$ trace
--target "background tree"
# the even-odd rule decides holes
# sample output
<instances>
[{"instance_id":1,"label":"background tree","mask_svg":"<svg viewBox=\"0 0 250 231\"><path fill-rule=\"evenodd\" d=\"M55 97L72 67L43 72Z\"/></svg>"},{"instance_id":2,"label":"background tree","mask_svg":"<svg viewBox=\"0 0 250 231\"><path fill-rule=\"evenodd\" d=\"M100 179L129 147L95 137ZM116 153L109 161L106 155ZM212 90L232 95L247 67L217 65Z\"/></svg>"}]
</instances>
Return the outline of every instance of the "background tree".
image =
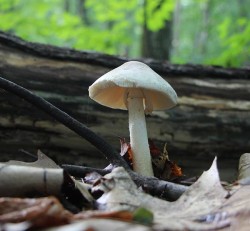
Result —
<instances>
[{"instance_id":1,"label":"background tree","mask_svg":"<svg viewBox=\"0 0 250 231\"><path fill-rule=\"evenodd\" d=\"M170 0L161 0L155 1L143 0L143 24L142 26L143 30L142 34L141 53L142 56L156 59L161 60L169 60L170 56L171 47L172 41L172 14L174 7L174 1ZM155 23L156 20L159 23Z\"/></svg>"}]
</instances>

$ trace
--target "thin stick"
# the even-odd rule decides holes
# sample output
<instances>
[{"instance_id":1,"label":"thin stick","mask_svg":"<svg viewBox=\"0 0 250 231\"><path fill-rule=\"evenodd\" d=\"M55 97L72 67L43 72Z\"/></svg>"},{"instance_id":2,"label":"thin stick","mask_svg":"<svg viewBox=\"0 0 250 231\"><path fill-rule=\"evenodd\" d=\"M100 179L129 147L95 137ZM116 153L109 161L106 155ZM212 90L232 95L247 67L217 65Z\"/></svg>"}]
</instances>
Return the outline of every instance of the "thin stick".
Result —
<instances>
[{"instance_id":1,"label":"thin stick","mask_svg":"<svg viewBox=\"0 0 250 231\"><path fill-rule=\"evenodd\" d=\"M67 164L63 164L61 167L65 170L71 175L75 177L79 177L84 178L86 174L93 172L96 172L103 176L111 172L111 170L108 170L96 168L82 166L72 165Z\"/></svg>"},{"instance_id":2,"label":"thin stick","mask_svg":"<svg viewBox=\"0 0 250 231\"><path fill-rule=\"evenodd\" d=\"M7 91L12 93L24 99L30 103L44 111L73 131L77 134L85 139L102 152L105 157L112 165L117 166L121 166L128 170L129 168L128 164L125 161L115 149L108 143L102 138L96 134L91 130L81 123L66 113L62 111L47 101L40 97L35 95L30 91L10 81L0 77L0 87Z\"/></svg>"}]
</instances>

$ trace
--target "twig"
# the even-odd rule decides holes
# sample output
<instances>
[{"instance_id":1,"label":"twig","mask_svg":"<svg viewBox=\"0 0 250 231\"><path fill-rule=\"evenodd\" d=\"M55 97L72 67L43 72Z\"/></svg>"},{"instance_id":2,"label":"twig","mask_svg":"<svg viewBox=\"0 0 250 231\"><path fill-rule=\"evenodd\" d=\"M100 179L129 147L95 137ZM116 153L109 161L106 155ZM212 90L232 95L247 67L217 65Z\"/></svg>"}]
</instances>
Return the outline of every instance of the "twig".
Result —
<instances>
[{"instance_id":1,"label":"twig","mask_svg":"<svg viewBox=\"0 0 250 231\"><path fill-rule=\"evenodd\" d=\"M111 170L108 170L96 168L88 167L73 165L64 164L60 166L66 170L69 174L75 177L82 177L82 178L87 174L92 172L96 172L103 176L103 175L107 174L111 172Z\"/></svg>"},{"instance_id":2,"label":"twig","mask_svg":"<svg viewBox=\"0 0 250 231\"><path fill-rule=\"evenodd\" d=\"M135 172L131 172L130 175L133 180L139 187L143 187L144 190L148 192L152 195L165 199L169 201L174 201L178 199L188 188L188 186L186 186L158 179L159 178L153 177L148 177L140 175Z\"/></svg>"},{"instance_id":3,"label":"twig","mask_svg":"<svg viewBox=\"0 0 250 231\"><path fill-rule=\"evenodd\" d=\"M129 168L128 164L125 161L115 150L113 147L102 138L96 134L91 130L77 120L70 116L39 96L37 96L30 91L10 81L0 77L0 87L7 91L11 92L24 99L30 103L41 109L63 124L70 129L85 139L93 145L104 154L105 158L114 166L121 166L128 170Z\"/></svg>"},{"instance_id":4,"label":"twig","mask_svg":"<svg viewBox=\"0 0 250 231\"><path fill-rule=\"evenodd\" d=\"M171 201L177 200L188 188L188 187L183 185L177 184L170 182L157 179L159 178L151 177L146 177L138 174L138 173L132 171L128 171L132 179L136 184L139 187L141 187L146 191L152 195ZM94 172L94 171L100 173L98 174L104 175L110 172L110 170L99 169L95 168L87 167L72 165L65 165L65 164L61 166L71 175L78 177L84 177L87 173Z\"/></svg>"},{"instance_id":5,"label":"twig","mask_svg":"<svg viewBox=\"0 0 250 231\"><path fill-rule=\"evenodd\" d=\"M34 160L37 160L37 156L23 149L21 149L17 150L21 153L22 153L30 157Z\"/></svg>"}]
</instances>

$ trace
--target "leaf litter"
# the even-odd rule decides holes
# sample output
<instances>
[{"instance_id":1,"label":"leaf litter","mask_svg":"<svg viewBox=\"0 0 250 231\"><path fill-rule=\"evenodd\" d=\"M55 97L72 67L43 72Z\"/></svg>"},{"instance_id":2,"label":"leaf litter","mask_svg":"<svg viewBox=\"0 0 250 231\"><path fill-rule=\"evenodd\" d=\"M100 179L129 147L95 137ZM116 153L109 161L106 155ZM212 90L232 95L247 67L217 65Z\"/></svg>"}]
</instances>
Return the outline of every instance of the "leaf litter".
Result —
<instances>
[{"instance_id":1,"label":"leaf litter","mask_svg":"<svg viewBox=\"0 0 250 231\"><path fill-rule=\"evenodd\" d=\"M154 175L156 177L163 180L169 180L171 181L183 176L182 169L174 162L170 160L167 149L167 144L164 145L163 151L160 150L150 138L149 141L149 147L152 160ZM121 151L120 154L126 161L131 168L132 170L133 168L133 164L132 162L133 156L130 144L129 142L126 142L125 138L120 138Z\"/></svg>"},{"instance_id":2,"label":"leaf litter","mask_svg":"<svg viewBox=\"0 0 250 231\"><path fill-rule=\"evenodd\" d=\"M198 180L193 184L189 188L177 201L169 202L152 196L142 191L142 189L138 188L124 169L120 167L113 169L113 171L91 184L74 179L76 185L80 190L84 197L93 203L92 209L86 210L74 214L63 207L60 201L53 196L40 198L16 198L4 197L0 198L0 222L6 231L12 230L15 222L15 230L20 230L42 228L48 230L141 230L246 230L249 225L250 207L250 185L233 185L229 190L225 190L221 185L215 158L214 162L209 170L204 172ZM26 168L26 171L33 174L32 169L35 168L42 170L58 170L62 171L62 169L46 156L45 157L40 153L39 160L31 164L16 162L1 163L0 176L0 182L4 168ZM11 181L12 176L7 176L13 185L20 183L21 178L16 182ZM11 197L11 190L20 190L15 185L14 189L8 189ZM0 183L0 192L4 189L5 185ZM101 196L95 197L97 191L101 192ZM42 156L41 166L38 162ZM14 171L15 176L21 173ZM35 183L31 182L28 184L32 185Z\"/></svg>"}]
</instances>

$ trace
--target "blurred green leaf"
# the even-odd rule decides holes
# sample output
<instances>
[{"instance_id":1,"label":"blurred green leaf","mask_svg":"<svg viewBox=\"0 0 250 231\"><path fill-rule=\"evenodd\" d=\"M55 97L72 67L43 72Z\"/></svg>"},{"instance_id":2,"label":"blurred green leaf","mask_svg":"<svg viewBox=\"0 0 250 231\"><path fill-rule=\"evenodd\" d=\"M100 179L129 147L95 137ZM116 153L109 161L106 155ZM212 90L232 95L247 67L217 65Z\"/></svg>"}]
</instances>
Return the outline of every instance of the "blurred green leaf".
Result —
<instances>
[{"instance_id":1,"label":"blurred green leaf","mask_svg":"<svg viewBox=\"0 0 250 231\"><path fill-rule=\"evenodd\" d=\"M154 217L152 212L147 209L146 209L142 207L141 207L137 209L133 212L133 220L141 224L147 225L151 225L153 222Z\"/></svg>"}]
</instances>

